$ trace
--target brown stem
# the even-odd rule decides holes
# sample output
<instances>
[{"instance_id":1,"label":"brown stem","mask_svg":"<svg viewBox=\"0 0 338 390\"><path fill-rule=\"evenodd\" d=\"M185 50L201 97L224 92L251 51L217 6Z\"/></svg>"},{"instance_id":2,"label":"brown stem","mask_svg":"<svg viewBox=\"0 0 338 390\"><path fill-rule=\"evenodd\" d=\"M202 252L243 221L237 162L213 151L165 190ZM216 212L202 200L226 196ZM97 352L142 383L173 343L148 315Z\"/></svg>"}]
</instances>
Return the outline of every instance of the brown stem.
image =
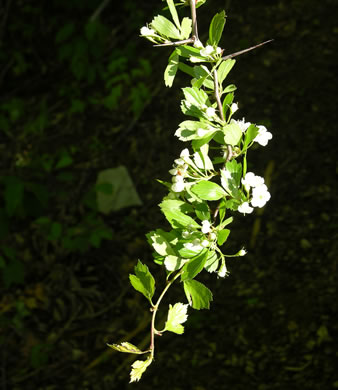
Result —
<instances>
[{"instance_id":1,"label":"brown stem","mask_svg":"<svg viewBox=\"0 0 338 390\"><path fill-rule=\"evenodd\" d=\"M151 353L151 357L153 358L154 354L154 346L155 348L154 337L156 332L155 325L155 320L157 312L159 305L165 294L169 288L173 283L183 272L181 269L170 281L168 281L166 286L163 290L156 303L152 308L153 312L151 323L151 340L149 349Z\"/></svg>"},{"instance_id":2,"label":"brown stem","mask_svg":"<svg viewBox=\"0 0 338 390\"><path fill-rule=\"evenodd\" d=\"M198 33L197 21L196 10L196 0L190 0L191 15L192 23L193 35L194 39L198 41L199 40Z\"/></svg>"},{"instance_id":3,"label":"brown stem","mask_svg":"<svg viewBox=\"0 0 338 390\"><path fill-rule=\"evenodd\" d=\"M194 43L195 39L193 38L189 38L189 39L173 42L169 42L161 44L153 45L153 47L159 47L174 46L178 46L187 44L192 43Z\"/></svg>"}]
</instances>

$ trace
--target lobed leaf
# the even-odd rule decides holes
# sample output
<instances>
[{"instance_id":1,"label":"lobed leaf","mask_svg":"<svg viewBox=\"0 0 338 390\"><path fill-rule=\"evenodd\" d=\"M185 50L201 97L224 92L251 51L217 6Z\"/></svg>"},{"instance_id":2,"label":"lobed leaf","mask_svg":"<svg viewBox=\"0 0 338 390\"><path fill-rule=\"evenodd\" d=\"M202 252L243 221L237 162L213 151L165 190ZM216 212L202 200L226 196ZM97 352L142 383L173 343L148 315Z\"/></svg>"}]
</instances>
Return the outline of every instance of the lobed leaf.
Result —
<instances>
[{"instance_id":1,"label":"lobed leaf","mask_svg":"<svg viewBox=\"0 0 338 390\"><path fill-rule=\"evenodd\" d=\"M154 294L155 290L155 281L147 266L143 264L139 259L138 263L135 267L135 275L131 274L129 276L130 281L133 287L138 291L144 295L150 302Z\"/></svg>"},{"instance_id":2,"label":"lobed leaf","mask_svg":"<svg viewBox=\"0 0 338 390\"><path fill-rule=\"evenodd\" d=\"M181 324L185 322L188 318L187 314L187 310L188 306L187 304L177 303L173 306L169 305L168 317L166 322L164 330L170 331L175 333L178 334L183 334L184 330L184 328Z\"/></svg>"},{"instance_id":3,"label":"lobed leaf","mask_svg":"<svg viewBox=\"0 0 338 390\"><path fill-rule=\"evenodd\" d=\"M182 281L189 280L193 279L203 268L208 256L208 251L207 249L203 249L200 254L193 258L187 263L186 263L182 269L183 271L181 278Z\"/></svg>"}]
</instances>

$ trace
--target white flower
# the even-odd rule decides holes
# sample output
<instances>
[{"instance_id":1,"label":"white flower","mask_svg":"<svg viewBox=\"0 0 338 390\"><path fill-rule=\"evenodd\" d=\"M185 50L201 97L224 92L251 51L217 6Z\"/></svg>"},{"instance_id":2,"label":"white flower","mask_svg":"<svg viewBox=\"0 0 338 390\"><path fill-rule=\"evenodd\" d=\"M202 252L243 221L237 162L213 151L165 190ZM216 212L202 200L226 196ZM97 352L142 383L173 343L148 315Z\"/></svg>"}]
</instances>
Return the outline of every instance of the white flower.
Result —
<instances>
[{"instance_id":1,"label":"white flower","mask_svg":"<svg viewBox=\"0 0 338 390\"><path fill-rule=\"evenodd\" d=\"M207 220L203 220L202 223L202 227L201 229L202 233L206 234L210 232L211 230L211 225L209 221Z\"/></svg>"},{"instance_id":2,"label":"white flower","mask_svg":"<svg viewBox=\"0 0 338 390\"><path fill-rule=\"evenodd\" d=\"M180 156L183 160L184 157L189 157L190 155L189 151L186 147L185 150L184 148L180 154Z\"/></svg>"},{"instance_id":3,"label":"white flower","mask_svg":"<svg viewBox=\"0 0 338 390\"><path fill-rule=\"evenodd\" d=\"M214 50L213 46L209 45L206 46L206 47L200 50L200 55L205 57L209 57L213 54L215 50Z\"/></svg>"},{"instance_id":4,"label":"white flower","mask_svg":"<svg viewBox=\"0 0 338 390\"><path fill-rule=\"evenodd\" d=\"M151 36L155 35L155 31L154 30L149 28L145 26L141 28L140 33L143 36Z\"/></svg>"},{"instance_id":5,"label":"white flower","mask_svg":"<svg viewBox=\"0 0 338 390\"><path fill-rule=\"evenodd\" d=\"M214 117L216 113L215 108L211 107L208 107L206 110L206 115L209 117Z\"/></svg>"},{"instance_id":6,"label":"white flower","mask_svg":"<svg viewBox=\"0 0 338 390\"><path fill-rule=\"evenodd\" d=\"M231 122L234 122L239 126L243 133L246 131L251 124L250 122L245 122L245 118L241 119L243 120L233 120L232 118Z\"/></svg>"},{"instance_id":7,"label":"white flower","mask_svg":"<svg viewBox=\"0 0 338 390\"><path fill-rule=\"evenodd\" d=\"M244 178L241 179L243 185L249 190L250 187L256 187L264 184L264 178L257 176L252 172L247 172Z\"/></svg>"},{"instance_id":8,"label":"white flower","mask_svg":"<svg viewBox=\"0 0 338 390\"><path fill-rule=\"evenodd\" d=\"M208 240L203 240L201 243L202 247L206 248L207 247L208 247L210 243L209 242Z\"/></svg>"},{"instance_id":9,"label":"white flower","mask_svg":"<svg viewBox=\"0 0 338 390\"><path fill-rule=\"evenodd\" d=\"M217 236L216 234L212 232L212 234L211 232L209 236L210 240L214 240L218 237Z\"/></svg>"},{"instance_id":10,"label":"white flower","mask_svg":"<svg viewBox=\"0 0 338 390\"><path fill-rule=\"evenodd\" d=\"M183 159L181 158L177 159L175 159L174 162L176 165L184 165L185 163Z\"/></svg>"},{"instance_id":11,"label":"white flower","mask_svg":"<svg viewBox=\"0 0 338 390\"><path fill-rule=\"evenodd\" d=\"M238 110L238 104L237 103L233 103L231 106L231 110L233 114L234 113Z\"/></svg>"},{"instance_id":12,"label":"white flower","mask_svg":"<svg viewBox=\"0 0 338 390\"><path fill-rule=\"evenodd\" d=\"M221 55L223 51L220 47L217 47L216 49L216 53L217 55Z\"/></svg>"},{"instance_id":13,"label":"white flower","mask_svg":"<svg viewBox=\"0 0 338 390\"><path fill-rule=\"evenodd\" d=\"M242 203L238 208L238 211L244 214L250 214L253 210L253 208L249 206L249 203L247 202Z\"/></svg>"},{"instance_id":14,"label":"white flower","mask_svg":"<svg viewBox=\"0 0 338 390\"><path fill-rule=\"evenodd\" d=\"M262 146L266 146L268 142L268 141L272 139L272 134L269 132L267 130L265 126L258 126L259 132L258 130L258 134L255 138L254 141L258 143Z\"/></svg>"},{"instance_id":15,"label":"white flower","mask_svg":"<svg viewBox=\"0 0 338 390\"><path fill-rule=\"evenodd\" d=\"M229 274L228 273L228 272L225 264L224 261L221 265L220 269L218 271L218 276L220 277L224 277Z\"/></svg>"},{"instance_id":16,"label":"white flower","mask_svg":"<svg viewBox=\"0 0 338 390\"><path fill-rule=\"evenodd\" d=\"M240 256L244 256L248 253L247 252L244 248L242 249L238 252L239 257Z\"/></svg>"},{"instance_id":17,"label":"white flower","mask_svg":"<svg viewBox=\"0 0 338 390\"><path fill-rule=\"evenodd\" d=\"M202 49L203 47L203 45L200 40L196 39L198 40L195 40L194 45L195 48Z\"/></svg>"},{"instance_id":18,"label":"white flower","mask_svg":"<svg viewBox=\"0 0 338 390\"><path fill-rule=\"evenodd\" d=\"M264 184L261 185L256 187L255 187L252 192L252 197L251 204L253 207L257 207L262 208L271 197L270 193L269 193L266 185Z\"/></svg>"},{"instance_id":19,"label":"white flower","mask_svg":"<svg viewBox=\"0 0 338 390\"><path fill-rule=\"evenodd\" d=\"M175 177L174 175L172 179L173 183L171 187L172 191L177 192L182 192L184 189L186 184L184 182L184 178L182 176L176 175Z\"/></svg>"}]
</instances>

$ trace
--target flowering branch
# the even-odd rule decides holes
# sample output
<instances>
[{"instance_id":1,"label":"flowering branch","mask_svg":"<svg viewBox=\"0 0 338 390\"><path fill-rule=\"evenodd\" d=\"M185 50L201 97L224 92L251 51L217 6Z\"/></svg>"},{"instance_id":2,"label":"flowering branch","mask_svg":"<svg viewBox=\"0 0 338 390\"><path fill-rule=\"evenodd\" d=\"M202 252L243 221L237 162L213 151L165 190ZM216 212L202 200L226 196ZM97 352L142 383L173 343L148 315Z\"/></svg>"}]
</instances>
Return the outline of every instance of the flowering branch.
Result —
<instances>
[{"instance_id":1,"label":"flowering branch","mask_svg":"<svg viewBox=\"0 0 338 390\"><path fill-rule=\"evenodd\" d=\"M188 305L197 310L209 309L213 292L195 278L204 270L223 278L229 274L226 264L227 257L237 257L246 255L244 247L234 254L222 253L230 233L229 226L236 212L250 214L255 207L262 208L270 198L270 194L264 182L264 178L247 171L247 151L255 142L265 147L272 136L267 127L232 118L238 110L238 104L234 102L234 84L223 85L235 62L232 58L270 42L265 42L250 48L223 57L224 50L218 46L225 24L225 11L216 14L210 23L208 40L206 47L199 41L197 23L196 8L207 0L190 0L191 18L179 18L174 0L166 0L171 15L172 21L161 15L156 16L150 24L141 28L141 35L158 46L170 46L174 48L164 73L165 86L171 87L178 69L192 77L191 86L183 88L184 97L181 103L181 110L189 119L180 123L174 135L182 141L191 143L190 148L184 148L170 170L171 182L159 181L169 190L159 206L172 229L168 231L157 229L145 235L153 251L154 262L164 268L167 275L167 282L154 305L155 280L146 265L139 261L135 267L135 273L129 276L132 286L148 299L152 313L150 345L146 352L129 343L113 344L109 346L121 352L149 355L145 360L137 360L132 365L130 382L138 381L154 359L155 347L155 335L162 335L166 330L181 335L184 331L183 323L187 320ZM156 314L164 296L175 281L181 281L188 304L178 302L169 306L168 316L163 330L158 331L155 326ZM211 211L214 200L219 202L217 208ZM187 0L179 0L184 6Z\"/></svg>"}]
</instances>

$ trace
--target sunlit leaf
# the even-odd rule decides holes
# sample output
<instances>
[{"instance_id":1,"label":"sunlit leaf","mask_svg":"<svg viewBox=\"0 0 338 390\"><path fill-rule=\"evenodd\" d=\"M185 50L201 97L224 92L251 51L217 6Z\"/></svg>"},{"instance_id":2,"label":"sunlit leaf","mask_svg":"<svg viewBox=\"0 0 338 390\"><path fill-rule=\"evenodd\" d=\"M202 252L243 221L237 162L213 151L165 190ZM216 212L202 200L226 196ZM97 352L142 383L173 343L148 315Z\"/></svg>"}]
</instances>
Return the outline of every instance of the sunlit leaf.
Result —
<instances>
[{"instance_id":1,"label":"sunlit leaf","mask_svg":"<svg viewBox=\"0 0 338 390\"><path fill-rule=\"evenodd\" d=\"M174 306L170 305L169 306L168 316L167 320L165 324L165 330L173 332L177 334L183 334L184 330L184 328L181 324L185 322L188 318L187 314L188 304L176 303Z\"/></svg>"},{"instance_id":2,"label":"sunlit leaf","mask_svg":"<svg viewBox=\"0 0 338 390\"><path fill-rule=\"evenodd\" d=\"M132 369L130 375L130 383L138 381L141 379L142 375L146 370L148 367L152 362L152 357L150 356L146 359L148 360L142 361L138 360L133 363L132 365Z\"/></svg>"},{"instance_id":3,"label":"sunlit leaf","mask_svg":"<svg viewBox=\"0 0 338 390\"><path fill-rule=\"evenodd\" d=\"M150 301L154 294L155 290L155 281L147 266L143 264L139 259L138 263L135 267L135 275L131 274L129 276L130 281L132 285L135 289L141 293Z\"/></svg>"},{"instance_id":4,"label":"sunlit leaf","mask_svg":"<svg viewBox=\"0 0 338 390\"><path fill-rule=\"evenodd\" d=\"M147 351L141 351L139 348L132 344L128 342L123 342L120 344L107 344L110 348L114 349L120 352L136 354L143 354L149 352Z\"/></svg>"}]
</instances>

